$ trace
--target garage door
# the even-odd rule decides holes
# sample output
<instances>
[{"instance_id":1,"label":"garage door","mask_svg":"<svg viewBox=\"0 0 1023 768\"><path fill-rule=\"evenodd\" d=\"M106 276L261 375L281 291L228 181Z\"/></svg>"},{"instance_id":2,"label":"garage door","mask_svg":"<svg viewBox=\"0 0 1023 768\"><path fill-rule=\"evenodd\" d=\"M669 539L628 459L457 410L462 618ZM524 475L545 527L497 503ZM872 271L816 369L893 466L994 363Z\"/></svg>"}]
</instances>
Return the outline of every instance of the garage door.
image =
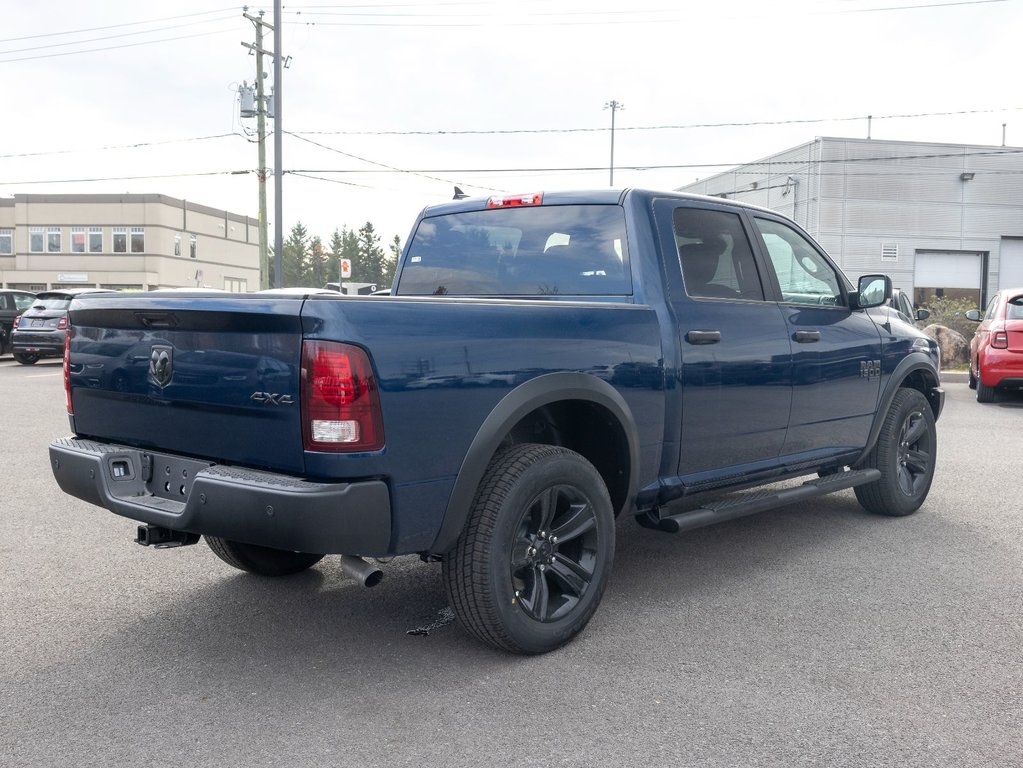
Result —
<instances>
[{"instance_id":1,"label":"garage door","mask_svg":"<svg viewBox=\"0 0 1023 768\"><path fill-rule=\"evenodd\" d=\"M999 288L1014 288L1023 286L1023 238L1002 238L1000 251Z\"/></svg>"},{"instance_id":2,"label":"garage door","mask_svg":"<svg viewBox=\"0 0 1023 768\"><path fill-rule=\"evenodd\" d=\"M917 252L915 256L914 283L914 300L917 305L926 304L932 296L969 299L979 306L982 282L982 254L975 252Z\"/></svg>"}]
</instances>

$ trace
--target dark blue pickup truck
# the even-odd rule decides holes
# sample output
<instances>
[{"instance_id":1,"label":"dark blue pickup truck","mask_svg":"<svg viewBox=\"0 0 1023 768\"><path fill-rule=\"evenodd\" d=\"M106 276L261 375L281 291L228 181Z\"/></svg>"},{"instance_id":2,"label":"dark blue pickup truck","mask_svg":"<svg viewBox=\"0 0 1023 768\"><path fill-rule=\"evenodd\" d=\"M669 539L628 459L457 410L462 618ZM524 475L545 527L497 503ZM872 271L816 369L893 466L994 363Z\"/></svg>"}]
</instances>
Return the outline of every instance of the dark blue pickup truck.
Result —
<instances>
[{"instance_id":1,"label":"dark blue pickup truck","mask_svg":"<svg viewBox=\"0 0 1023 768\"><path fill-rule=\"evenodd\" d=\"M367 559L413 554L441 562L452 608L463 626L483 641L511 651L533 653L555 649L582 629L598 606L612 566L616 516L626 511L649 529L677 532L850 487L867 510L886 515L910 515L925 501L936 464L935 422L943 406L937 345L898 316L866 312L892 298L890 279L867 274L854 286L805 232L775 212L720 199L640 190L609 190L462 200L424 209L401 257L390 296L148 293L82 296L72 306L64 375L73 436L50 444L52 471L65 492L139 522L138 542L161 547L195 543L202 536L221 559L242 570L272 576L297 572L338 553L346 570L371 585L381 574Z\"/></svg>"}]
</instances>

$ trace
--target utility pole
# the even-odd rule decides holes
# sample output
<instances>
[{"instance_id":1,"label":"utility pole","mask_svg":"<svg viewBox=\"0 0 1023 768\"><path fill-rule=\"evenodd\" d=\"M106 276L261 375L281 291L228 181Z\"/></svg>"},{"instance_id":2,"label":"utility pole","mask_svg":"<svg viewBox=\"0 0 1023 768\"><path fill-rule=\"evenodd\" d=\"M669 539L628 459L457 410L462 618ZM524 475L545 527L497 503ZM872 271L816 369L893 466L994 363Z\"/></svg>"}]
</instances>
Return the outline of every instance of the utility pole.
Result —
<instances>
[{"instance_id":1,"label":"utility pole","mask_svg":"<svg viewBox=\"0 0 1023 768\"><path fill-rule=\"evenodd\" d=\"M282 288L283 228L282 180L283 176L282 164L282 85L281 81L282 65L281 37L282 25L281 17L282 5L281 0L275 0L274 5L274 111L275 197L275 287Z\"/></svg>"},{"instance_id":2,"label":"utility pole","mask_svg":"<svg viewBox=\"0 0 1023 768\"><path fill-rule=\"evenodd\" d=\"M618 110L624 109L624 105L616 100L612 100L604 104L604 110L611 109L611 130L610 153L610 175L609 186L614 186L614 145L615 123L615 115Z\"/></svg>"},{"instance_id":3,"label":"utility pole","mask_svg":"<svg viewBox=\"0 0 1023 768\"><path fill-rule=\"evenodd\" d=\"M257 17L250 15L246 9L242 14L254 24L256 37L255 45L241 43L256 54L256 103L258 146L258 165L257 172L259 195L259 243L260 289L269 288L269 259L266 191L266 178L267 174L265 141L266 131L266 101L264 89L265 72L263 66L263 55L273 55L263 48L263 28L267 26L271 31L275 28L263 20L264 11L260 10Z\"/></svg>"}]
</instances>

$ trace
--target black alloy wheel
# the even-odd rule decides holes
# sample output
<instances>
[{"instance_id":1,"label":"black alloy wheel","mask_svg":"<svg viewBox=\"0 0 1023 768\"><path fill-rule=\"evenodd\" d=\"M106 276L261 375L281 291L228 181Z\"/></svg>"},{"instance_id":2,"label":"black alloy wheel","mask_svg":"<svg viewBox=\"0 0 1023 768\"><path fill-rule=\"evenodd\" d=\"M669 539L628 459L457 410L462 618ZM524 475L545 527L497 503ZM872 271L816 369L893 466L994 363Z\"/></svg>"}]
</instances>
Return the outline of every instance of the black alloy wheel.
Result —
<instances>
[{"instance_id":1,"label":"black alloy wheel","mask_svg":"<svg viewBox=\"0 0 1023 768\"><path fill-rule=\"evenodd\" d=\"M558 485L539 493L526 508L518 525L511 560L511 578L518 604L530 618L543 622L554 621L568 614L577 607L592 583L599 549L598 524L595 510L588 498L575 486Z\"/></svg>"},{"instance_id":2,"label":"black alloy wheel","mask_svg":"<svg viewBox=\"0 0 1023 768\"><path fill-rule=\"evenodd\" d=\"M934 415L927 400L919 390L904 388L897 392L885 417L875 446L858 468L876 468L882 473L878 481L855 487L855 493L861 505L869 511L888 516L903 516L911 514L920 507L928 494L935 470L937 442Z\"/></svg>"},{"instance_id":3,"label":"black alloy wheel","mask_svg":"<svg viewBox=\"0 0 1023 768\"><path fill-rule=\"evenodd\" d=\"M483 477L462 534L443 560L443 575L450 604L461 625L481 641L514 653L545 653L564 645L583 629L597 609L610 574L614 550L614 510L603 478L583 456L560 446L525 444L507 448L495 454Z\"/></svg>"}]
</instances>

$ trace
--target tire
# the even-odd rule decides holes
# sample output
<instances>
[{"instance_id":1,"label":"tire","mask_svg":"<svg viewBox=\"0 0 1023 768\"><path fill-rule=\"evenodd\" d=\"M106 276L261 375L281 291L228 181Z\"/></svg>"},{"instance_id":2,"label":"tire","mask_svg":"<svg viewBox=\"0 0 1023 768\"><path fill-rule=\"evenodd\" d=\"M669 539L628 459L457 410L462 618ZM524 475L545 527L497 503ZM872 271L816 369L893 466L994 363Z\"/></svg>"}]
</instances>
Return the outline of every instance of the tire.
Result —
<instances>
[{"instance_id":1,"label":"tire","mask_svg":"<svg viewBox=\"0 0 1023 768\"><path fill-rule=\"evenodd\" d=\"M21 353L15 352L13 355L14 359L19 363L23 365L34 365L40 359L39 355L26 353Z\"/></svg>"},{"instance_id":2,"label":"tire","mask_svg":"<svg viewBox=\"0 0 1023 768\"><path fill-rule=\"evenodd\" d=\"M577 453L557 446L526 444L500 451L491 461L476 496L464 531L443 562L443 576L452 609L462 625L477 638L500 649L523 654L545 653L564 645L586 626L599 604L611 571L614 549L614 511L603 479L590 463Z\"/></svg>"},{"instance_id":3,"label":"tire","mask_svg":"<svg viewBox=\"0 0 1023 768\"><path fill-rule=\"evenodd\" d=\"M884 420L875 446L859 468L875 468L881 471L880 480L854 488L858 501L867 511L888 516L903 516L911 514L919 508L927 496L933 478L937 446L934 416L925 397L915 389L903 388L898 391Z\"/></svg>"},{"instance_id":4,"label":"tire","mask_svg":"<svg viewBox=\"0 0 1023 768\"><path fill-rule=\"evenodd\" d=\"M253 545L211 536L204 536L205 541L213 552L222 560L228 564L243 571L264 576L276 577L290 575L306 570L321 560L325 555L281 550Z\"/></svg>"},{"instance_id":5,"label":"tire","mask_svg":"<svg viewBox=\"0 0 1023 768\"><path fill-rule=\"evenodd\" d=\"M968 381L968 385L969 389L973 390L977 390L978 378L974 375L972 365L969 368Z\"/></svg>"},{"instance_id":6,"label":"tire","mask_svg":"<svg viewBox=\"0 0 1023 768\"><path fill-rule=\"evenodd\" d=\"M978 403L993 403L996 398L996 393L995 388L985 385L978 376L976 390L976 398Z\"/></svg>"}]
</instances>

